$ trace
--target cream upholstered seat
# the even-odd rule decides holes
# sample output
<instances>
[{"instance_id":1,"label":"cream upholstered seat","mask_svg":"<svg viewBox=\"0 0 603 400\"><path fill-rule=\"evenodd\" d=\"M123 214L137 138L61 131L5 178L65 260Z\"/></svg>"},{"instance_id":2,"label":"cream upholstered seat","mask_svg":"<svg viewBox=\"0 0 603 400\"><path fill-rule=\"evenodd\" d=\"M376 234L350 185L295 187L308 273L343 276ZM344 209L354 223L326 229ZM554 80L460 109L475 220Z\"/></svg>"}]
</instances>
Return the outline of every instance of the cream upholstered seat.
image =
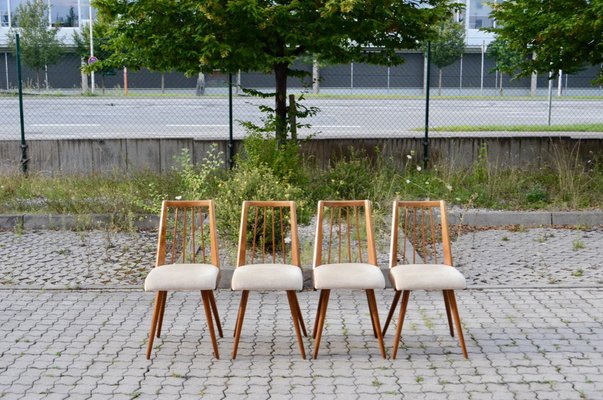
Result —
<instances>
[{"instance_id":1,"label":"cream upholstered seat","mask_svg":"<svg viewBox=\"0 0 603 400\"><path fill-rule=\"evenodd\" d=\"M233 273L232 282L232 290L294 290L299 291L303 289L303 277L301 269L298 266L285 264L257 264L253 265L246 265L236 268Z\"/></svg>"},{"instance_id":2,"label":"cream upholstered seat","mask_svg":"<svg viewBox=\"0 0 603 400\"><path fill-rule=\"evenodd\" d=\"M383 274L379 268L375 268L375 265L363 263L336 263L334 264L326 264L314 270L314 285L315 289L381 289L385 288L385 280Z\"/></svg>"},{"instance_id":3,"label":"cream upholstered seat","mask_svg":"<svg viewBox=\"0 0 603 400\"><path fill-rule=\"evenodd\" d=\"M319 201L318 206L313 267L313 276L314 288L321 290L319 299L313 333L315 340L315 345L313 357L317 358L325 321L330 292L333 289L360 289L366 291L369 311L374 334L378 341L382 358L386 357L381 331L374 289L383 289L385 285L385 280L381 271L377 264L376 250L373 232L371 213L371 203L367 200L352 200L350 201Z\"/></svg>"},{"instance_id":4,"label":"cream upholstered seat","mask_svg":"<svg viewBox=\"0 0 603 400\"><path fill-rule=\"evenodd\" d=\"M231 283L231 289L241 292L241 298L234 335L232 358L236 359L249 294L250 290L281 290L286 291L301 356L305 359L305 352L301 332L307 337L306 329L295 291L303 290L303 276L301 266L295 201L244 201L242 206L241 221L237 259L237 266L234 271Z\"/></svg>"},{"instance_id":5,"label":"cream upholstered seat","mask_svg":"<svg viewBox=\"0 0 603 400\"><path fill-rule=\"evenodd\" d=\"M213 322L215 320L220 338L223 335L213 291L217 286L220 271L219 266L217 235L215 224L215 208L213 200L202 200L198 201L163 201L160 221L156 261L155 266L145 279L144 290L150 292L157 292L146 356L150 358L154 337L160 338L168 291L200 291L215 357L219 359L219 354Z\"/></svg>"},{"instance_id":6,"label":"cream upholstered seat","mask_svg":"<svg viewBox=\"0 0 603 400\"><path fill-rule=\"evenodd\" d=\"M157 267L152 270L145 279L144 288L145 291L170 291L177 290L181 291L212 290L216 290L219 272L219 268L210 264L172 264Z\"/></svg>"},{"instance_id":7,"label":"cream upholstered seat","mask_svg":"<svg viewBox=\"0 0 603 400\"><path fill-rule=\"evenodd\" d=\"M396 329L392 358L396 358L411 290L442 290L450 334L454 336L453 318L464 357L468 357L459 316L454 290L466 289L466 279L453 265L450 241L444 201L402 201L396 200L393 204L389 278L396 292L383 329L384 336L402 295L402 303Z\"/></svg>"},{"instance_id":8,"label":"cream upholstered seat","mask_svg":"<svg viewBox=\"0 0 603 400\"><path fill-rule=\"evenodd\" d=\"M405 264L396 266L390 270L390 279L396 290L461 290L466 288L466 279L457 269L449 265L437 264Z\"/></svg>"}]
</instances>

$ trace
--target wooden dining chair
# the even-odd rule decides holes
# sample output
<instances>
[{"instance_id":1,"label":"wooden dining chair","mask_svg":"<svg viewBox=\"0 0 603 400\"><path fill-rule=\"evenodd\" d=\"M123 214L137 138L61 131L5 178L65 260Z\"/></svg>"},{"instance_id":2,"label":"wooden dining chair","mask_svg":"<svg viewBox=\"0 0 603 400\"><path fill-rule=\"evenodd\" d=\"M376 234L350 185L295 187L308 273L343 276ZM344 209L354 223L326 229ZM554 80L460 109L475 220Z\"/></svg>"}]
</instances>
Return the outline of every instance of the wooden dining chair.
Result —
<instances>
[{"instance_id":1,"label":"wooden dining chair","mask_svg":"<svg viewBox=\"0 0 603 400\"><path fill-rule=\"evenodd\" d=\"M232 290L241 291L241 300L234 335L232 358L236 358L248 299L250 291L286 291L301 356L305 359L305 352L301 332L307 337L306 329L295 291L303 290L303 278L301 266L295 201L244 201L242 207L240 233L236 267L233 273L232 282Z\"/></svg>"},{"instance_id":2,"label":"wooden dining chair","mask_svg":"<svg viewBox=\"0 0 603 400\"><path fill-rule=\"evenodd\" d=\"M155 266L145 279L144 287L145 291L157 292L146 356L150 359L154 337L160 338L168 291L200 291L215 357L219 359L219 352L212 317L213 313L220 337L224 337L213 292L217 287L219 272L219 261L214 202L210 200L202 201L163 201L161 213Z\"/></svg>"},{"instance_id":3,"label":"wooden dining chair","mask_svg":"<svg viewBox=\"0 0 603 400\"><path fill-rule=\"evenodd\" d=\"M394 340L392 357L396 359L403 324L411 291L416 290L442 290L450 334L454 338L453 318L464 357L468 358L454 290L466 289L466 279L453 265L446 213L445 201L402 201L396 200L393 204L390 256L390 281L395 290L395 294L383 331L384 336L402 295L402 302Z\"/></svg>"},{"instance_id":4,"label":"wooden dining chair","mask_svg":"<svg viewBox=\"0 0 603 400\"><path fill-rule=\"evenodd\" d=\"M313 357L317 358L326 316L327 307L331 290L336 289L358 289L365 290L374 334L378 341L382 357L386 358L374 289L385 289L385 279L380 269L377 265L377 257L371 215L371 203L367 199L357 201L319 201L318 209L314 251L313 272L314 288L321 291L314 326L313 335L315 342Z\"/></svg>"}]
</instances>

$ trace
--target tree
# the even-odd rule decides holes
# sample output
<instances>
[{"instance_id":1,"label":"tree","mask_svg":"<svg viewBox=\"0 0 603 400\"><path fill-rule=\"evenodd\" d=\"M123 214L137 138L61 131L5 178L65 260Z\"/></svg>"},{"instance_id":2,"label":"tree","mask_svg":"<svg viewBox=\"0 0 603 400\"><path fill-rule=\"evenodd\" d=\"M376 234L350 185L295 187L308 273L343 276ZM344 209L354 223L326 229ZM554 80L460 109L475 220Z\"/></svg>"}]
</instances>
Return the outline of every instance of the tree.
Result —
<instances>
[{"instance_id":1,"label":"tree","mask_svg":"<svg viewBox=\"0 0 603 400\"><path fill-rule=\"evenodd\" d=\"M463 25L451 19L447 19L440 24L435 36L431 41L431 62L438 67L439 72L438 91L438 95L441 95L442 79L442 69L452 64L463 55L465 47L465 30ZM425 53L427 50L427 43L423 42L423 49Z\"/></svg>"},{"instance_id":2,"label":"tree","mask_svg":"<svg viewBox=\"0 0 603 400\"><path fill-rule=\"evenodd\" d=\"M514 66L519 70L522 77L538 71L551 72L554 78L560 69L569 73L580 71L585 65L599 65L603 63L603 0L515 0L495 3L491 15L498 21L497 26L487 30L495 33L502 39L506 40L510 48L520 55ZM603 81L603 68L599 76L599 81Z\"/></svg>"},{"instance_id":3,"label":"tree","mask_svg":"<svg viewBox=\"0 0 603 400\"><path fill-rule=\"evenodd\" d=\"M148 67L155 70L179 70L195 76L199 71L221 70L232 73L239 70L273 72L275 80L275 131L278 144L283 143L287 137L287 77L292 76L305 76L308 72L296 71L291 66L298 56L315 53L322 60L329 62L365 62L387 65L395 65L404 62L395 49L414 49L431 34L430 27L449 15L451 7L446 0L418 0L409 2L396 0L226 0L96 0L95 4L100 14L115 22L111 45L120 52L121 62Z\"/></svg>"},{"instance_id":4,"label":"tree","mask_svg":"<svg viewBox=\"0 0 603 400\"><path fill-rule=\"evenodd\" d=\"M110 25L102 18L98 18L93 25L94 55L98 60L109 60L114 53L107 47L110 37ZM90 26L87 24L81 32L74 31L73 38L76 49L76 52L84 61L90 57ZM104 76L113 72L114 66L109 63L99 63L95 71L101 74L102 86L104 89ZM91 66L86 66L83 70L89 74Z\"/></svg>"},{"instance_id":5,"label":"tree","mask_svg":"<svg viewBox=\"0 0 603 400\"><path fill-rule=\"evenodd\" d=\"M503 91L503 77L504 73L511 75L517 74L517 66L522 60L522 55L510 47L508 40L500 37L497 37L494 41L489 44L487 50L486 55L490 58L494 58L496 66L490 72L498 70L500 73L500 83L499 92L502 97Z\"/></svg>"},{"instance_id":6,"label":"tree","mask_svg":"<svg viewBox=\"0 0 603 400\"><path fill-rule=\"evenodd\" d=\"M23 63L36 71L36 79L37 87L40 88L40 70L58 62L63 52L63 43L57 36L58 32L58 28L49 26L49 11L47 3L42 0L35 0L20 3L16 10L15 16L17 23L17 28L8 33L9 46L16 50L15 39L15 30L20 34L20 53ZM48 89L48 78L46 73L45 84Z\"/></svg>"}]
</instances>

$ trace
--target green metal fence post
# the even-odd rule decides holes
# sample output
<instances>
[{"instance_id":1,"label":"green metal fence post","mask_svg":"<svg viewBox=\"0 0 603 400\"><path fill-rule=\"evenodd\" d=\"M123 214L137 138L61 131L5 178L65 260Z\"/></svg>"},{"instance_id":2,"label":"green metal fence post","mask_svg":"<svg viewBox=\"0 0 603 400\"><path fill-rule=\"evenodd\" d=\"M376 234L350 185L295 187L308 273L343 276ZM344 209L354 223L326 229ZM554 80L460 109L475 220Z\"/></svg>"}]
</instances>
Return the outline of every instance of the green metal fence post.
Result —
<instances>
[{"instance_id":1,"label":"green metal fence post","mask_svg":"<svg viewBox=\"0 0 603 400\"><path fill-rule=\"evenodd\" d=\"M425 133L423 143L423 166L426 170L428 166L429 156L429 122L430 90L430 77L431 57L430 52L431 44L429 41L427 44L427 60L426 81L426 85L425 92L426 96L425 115Z\"/></svg>"},{"instance_id":2,"label":"green metal fence post","mask_svg":"<svg viewBox=\"0 0 603 400\"><path fill-rule=\"evenodd\" d=\"M17 77L18 81L19 103L20 117L21 139L21 168L23 173L27 176L28 168L28 164L29 160L27 156L27 152L28 146L25 140L24 119L23 105L22 82L21 70L20 55L20 37L18 33L16 35L16 55Z\"/></svg>"},{"instance_id":3,"label":"green metal fence post","mask_svg":"<svg viewBox=\"0 0 603 400\"><path fill-rule=\"evenodd\" d=\"M233 128L233 93L232 89L233 83L233 77L232 73L229 73L229 93L228 91L229 97L229 130L228 153L228 160L229 168L232 169L234 165L234 151Z\"/></svg>"}]
</instances>

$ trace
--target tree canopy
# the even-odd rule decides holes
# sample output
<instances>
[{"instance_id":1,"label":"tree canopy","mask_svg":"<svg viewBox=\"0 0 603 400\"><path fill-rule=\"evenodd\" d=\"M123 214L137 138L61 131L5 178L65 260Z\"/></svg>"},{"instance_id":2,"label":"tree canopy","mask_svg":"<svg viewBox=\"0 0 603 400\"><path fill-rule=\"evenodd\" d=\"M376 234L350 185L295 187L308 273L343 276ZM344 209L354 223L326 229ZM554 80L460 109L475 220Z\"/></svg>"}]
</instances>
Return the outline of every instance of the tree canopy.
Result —
<instances>
[{"instance_id":1,"label":"tree canopy","mask_svg":"<svg viewBox=\"0 0 603 400\"><path fill-rule=\"evenodd\" d=\"M40 70L48 65L55 64L61 57L63 50L63 43L57 36L59 30L55 27L49 27L49 20L48 16L49 10L48 4L42 0L33 0L19 4L16 10L16 17L17 25L16 32L12 30L8 33L9 43L9 47L15 48L15 34L17 31L20 35L20 44L21 56L23 63L36 71L37 87L40 88Z\"/></svg>"},{"instance_id":2,"label":"tree canopy","mask_svg":"<svg viewBox=\"0 0 603 400\"><path fill-rule=\"evenodd\" d=\"M441 95L442 79L442 69L452 64L463 55L465 47L465 31L464 26L460 23L456 22L451 18L441 22L435 31L435 35L430 41L430 52L431 62L438 67L439 71L438 90L438 94ZM427 53L427 43L423 43L423 51Z\"/></svg>"},{"instance_id":3,"label":"tree canopy","mask_svg":"<svg viewBox=\"0 0 603 400\"><path fill-rule=\"evenodd\" d=\"M244 0L96 0L95 4L101 15L109 19L113 27L113 38L109 46L120 52L111 62L160 70L178 70L190 74L217 69L227 72L244 71L274 72L276 92L276 134L279 141L286 139L286 97L288 76L302 76L304 72L292 70L293 61L305 54L314 54L324 61L337 63L353 61L389 65L395 65L404 62L395 49L416 49L431 33L430 26L435 25L448 15L452 6L445 0Z\"/></svg>"},{"instance_id":4,"label":"tree canopy","mask_svg":"<svg viewBox=\"0 0 603 400\"><path fill-rule=\"evenodd\" d=\"M603 61L603 0L512 0L494 4L491 16L497 20L497 27L487 29L495 33L507 42L511 50L521 55L514 66L520 70L520 75L526 76L536 71L549 72L556 76L558 70L563 70L569 73L575 72L587 65L600 65ZM598 80L603 80L603 70Z\"/></svg>"}]
</instances>

